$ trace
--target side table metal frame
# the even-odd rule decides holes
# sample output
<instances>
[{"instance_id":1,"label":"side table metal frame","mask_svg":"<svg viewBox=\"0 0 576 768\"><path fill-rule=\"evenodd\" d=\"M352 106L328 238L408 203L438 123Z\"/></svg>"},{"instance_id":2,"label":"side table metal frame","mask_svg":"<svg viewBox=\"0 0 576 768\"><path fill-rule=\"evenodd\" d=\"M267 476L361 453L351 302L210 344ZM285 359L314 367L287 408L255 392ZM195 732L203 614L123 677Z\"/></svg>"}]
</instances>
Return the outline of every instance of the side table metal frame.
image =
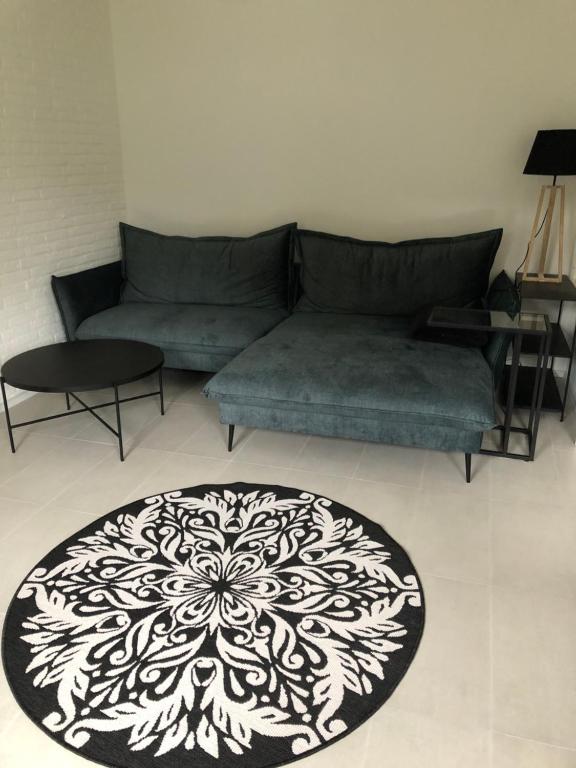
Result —
<instances>
[{"instance_id":1,"label":"side table metal frame","mask_svg":"<svg viewBox=\"0 0 576 768\"><path fill-rule=\"evenodd\" d=\"M560 418L560 422L564 421L568 399L570 391L570 382L573 366L576 349L576 327L574 327L572 333L572 338L570 344L570 355L562 398L562 406ZM557 317L556 323L560 326L564 304L564 300L561 300ZM554 368L554 356L551 359L551 366L552 373Z\"/></svg>"},{"instance_id":2,"label":"side table metal frame","mask_svg":"<svg viewBox=\"0 0 576 768\"><path fill-rule=\"evenodd\" d=\"M576 353L576 323L572 323L571 329L567 328L565 333L562 324L564 305L568 302L574 304L576 300L576 287L568 274L563 274L561 282L550 283L528 282L522 279L522 275L519 271L516 275L516 284L519 290L523 307L525 301L535 302L558 303L558 310L552 328L552 340L549 361L549 369L546 374L547 380L543 402L543 409L560 413L560 421L564 421L569 397L571 376L573 372ZM555 375L554 367L556 358L561 358L567 360L567 372L563 382ZM554 345L555 336L559 336L565 345ZM524 350L523 354L533 354ZM553 385L549 393L548 386ZM529 369L534 366L524 366ZM532 273L528 277L535 277ZM548 314L552 316L552 310Z\"/></svg>"},{"instance_id":3,"label":"side table metal frame","mask_svg":"<svg viewBox=\"0 0 576 768\"><path fill-rule=\"evenodd\" d=\"M512 426L512 418L515 402L522 343L524 334L521 329L513 333L511 370L504 414L504 425L495 425L494 429L502 433L501 450L480 448L480 454L530 461L534 460L541 415L541 409L545 385L551 338L551 330L547 315L546 320L547 332L541 336L536 366L536 372L527 427ZM528 451L524 453L510 452L509 447L509 441L512 433L522 434L526 436L528 443Z\"/></svg>"},{"instance_id":4,"label":"side table metal frame","mask_svg":"<svg viewBox=\"0 0 576 768\"><path fill-rule=\"evenodd\" d=\"M469 322L461 324L432 320L434 312L443 308L434 308L427 323L433 327L448 328L452 330L473 331L481 331L489 333L506 333L513 337L512 346L512 356L510 378L504 412L504 423L496 425L493 429L501 432L502 437L500 449L480 448L479 454L530 461L534 460L550 350L552 331L548 316L542 313L538 313L545 321L545 332L538 332L520 327L509 327L503 328ZM540 337L540 341L528 423L527 427L512 426L512 421L518 378L522 342L525 335L536 335ZM528 451L524 453L513 452L509 450L510 437L512 433L524 434L528 442ZM466 453L466 477L470 477L471 455ZM476 311L480 314L485 310L465 310L468 317Z\"/></svg>"},{"instance_id":5,"label":"side table metal frame","mask_svg":"<svg viewBox=\"0 0 576 768\"><path fill-rule=\"evenodd\" d=\"M6 421L12 454L16 451L13 435L15 429L80 413L89 412L118 439L120 460L124 462L124 451L120 408L120 404L159 395L161 416L165 414L162 368L158 368L159 389L152 392L125 398L119 398L119 385L113 384L114 400L104 403L93 405L89 405L74 392L64 391L67 410L63 412L48 416L17 423L12 423L10 416L5 388L6 382L5 378L0 376L0 383ZM115 406L116 416L116 428L113 427L95 411L110 406ZM83 407L71 410L70 396Z\"/></svg>"}]
</instances>

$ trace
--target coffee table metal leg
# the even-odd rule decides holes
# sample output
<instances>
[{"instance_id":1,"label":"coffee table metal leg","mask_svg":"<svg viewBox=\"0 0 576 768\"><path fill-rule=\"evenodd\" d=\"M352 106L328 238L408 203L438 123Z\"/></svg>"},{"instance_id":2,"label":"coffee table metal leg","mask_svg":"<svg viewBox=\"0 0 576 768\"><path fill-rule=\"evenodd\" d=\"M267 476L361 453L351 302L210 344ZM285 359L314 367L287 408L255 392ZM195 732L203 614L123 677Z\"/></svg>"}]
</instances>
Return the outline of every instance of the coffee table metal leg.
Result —
<instances>
[{"instance_id":1,"label":"coffee table metal leg","mask_svg":"<svg viewBox=\"0 0 576 768\"><path fill-rule=\"evenodd\" d=\"M159 368L159 387L160 399L161 415L165 415L164 402L163 381L163 377L162 368Z\"/></svg>"},{"instance_id":2,"label":"coffee table metal leg","mask_svg":"<svg viewBox=\"0 0 576 768\"><path fill-rule=\"evenodd\" d=\"M9 438L12 453L15 453L15 446L14 444L12 427L10 419L8 404L5 389L5 382L4 378L0 378L0 383L2 392L2 396L4 409Z\"/></svg>"},{"instance_id":3,"label":"coffee table metal leg","mask_svg":"<svg viewBox=\"0 0 576 768\"><path fill-rule=\"evenodd\" d=\"M114 385L115 400L115 404L117 421L117 427L119 446L120 460L124 462L124 456L123 443L121 423L120 408L118 389L118 385Z\"/></svg>"},{"instance_id":4,"label":"coffee table metal leg","mask_svg":"<svg viewBox=\"0 0 576 768\"><path fill-rule=\"evenodd\" d=\"M66 403L66 409L69 411L71 407L70 398L70 396L68 392L65 393Z\"/></svg>"}]
</instances>

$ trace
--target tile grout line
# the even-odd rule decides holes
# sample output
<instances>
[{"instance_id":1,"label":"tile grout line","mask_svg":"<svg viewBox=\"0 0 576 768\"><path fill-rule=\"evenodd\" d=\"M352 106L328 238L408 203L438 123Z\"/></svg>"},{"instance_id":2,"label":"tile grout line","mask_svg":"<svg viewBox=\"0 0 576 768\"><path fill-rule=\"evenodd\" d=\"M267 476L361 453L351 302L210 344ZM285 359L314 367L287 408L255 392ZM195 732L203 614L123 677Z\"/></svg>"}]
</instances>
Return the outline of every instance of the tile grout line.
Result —
<instances>
[{"instance_id":1,"label":"tile grout line","mask_svg":"<svg viewBox=\"0 0 576 768\"><path fill-rule=\"evenodd\" d=\"M517 735L496 729L492 732L496 734L520 741L524 741L530 743L563 750L572 753L576 753L576 747L569 747L554 743Z\"/></svg>"},{"instance_id":2,"label":"tile grout line","mask_svg":"<svg viewBox=\"0 0 576 768\"><path fill-rule=\"evenodd\" d=\"M358 475L359 470L367 448L367 444L365 441L362 446L362 450L361 450L357 465L351 478L351 479L356 480L356 479L360 480L361 479Z\"/></svg>"},{"instance_id":3,"label":"tile grout line","mask_svg":"<svg viewBox=\"0 0 576 768\"><path fill-rule=\"evenodd\" d=\"M432 449L426 449L426 452L420 468L420 475L419 480L417 486L417 490L421 492L424 490L424 479L426 475L426 470L432 454Z\"/></svg>"},{"instance_id":4,"label":"tile grout line","mask_svg":"<svg viewBox=\"0 0 576 768\"><path fill-rule=\"evenodd\" d=\"M370 746L372 742L372 733L374 726L374 714L364 723L367 727L367 731L365 737L363 748L363 753L361 763L361 768L366 768L369 752L370 754Z\"/></svg>"},{"instance_id":5,"label":"tile grout line","mask_svg":"<svg viewBox=\"0 0 576 768\"><path fill-rule=\"evenodd\" d=\"M86 425L78 434L72 435L64 435L52 434L43 430L30 430L24 437L31 437L62 440L65 441L76 441L91 444L98 446L105 446L117 449L117 442L113 443L80 437L88 429L90 425ZM42 510L76 482L109 457L103 456L102 458L82 472L68 484L60 488L58 492L43 503L39 505L38 511ZM0 496L4 486L14 478L16 478L30 466L37 459L33 459L30 463L18 470L10 477L0 482ZM134 444L135 439L144 430L140 430L136 435L127 435L125 441L125 447L130 448L138 447L138 443ZM5 499L11 501L26 501L14 497L4 496ZM157 448L153 450L163 450L168 453L181 453L177 450L169 450ZM161 417L160 413L152 422L156 422ZM187 402L181 405L189 405ZM17 450L22 446L18 445Z\"/></svg>"},{"instance_id":6,"label":"tile grout line","mask_svg":"<svg viewBox=\"0 0 576 768\"><path fill-rule=\"evenodd\" d=\"M31 514L22 520L13 530L6 534L0 534L0 543L10 539L15 534L20 531L23 527L38 517L48 506L56 501L56 497L41 505ZM64 505L60 505L59 508L67 512L77 515L86 515L90 517L93 517L92 513L70 506ZM14 502L18 500L7 497L0 496L0 504L6 502Z\"/></svg>"},{"instance_id":7,"label":"tile grout line","mask_svg":"<svg viewBox=\"0 0 576 768\"><path fill-rule=\"evenodd\" d=\"M308 445L312 437L306 434L304 441L302 445L296 454L295 459L296 463L300 457L304 452L305 449ZM299 469L295 463L286 468L290 471L295 471ZM298 432L294 434L299 434Z\"/></svg>"},{"instance_id":8,"label":"tile grout line","mask_svg":"<svg viewBox=\"0 0 576 768\"><path fill-rule=\"evenodd\" d=\"M366 443L364 441L358 457L355 468L351 474L349 479L352 480L358 479L357 474L360 468L362 460L363 460L366 449Z\"/></svg>"},{"instance_id":9,"label":"tile grout line","mask_svg":"<svg viewBox=\"0 0 576 768\"><path fill-rule=\"evenodd\" d=\"M0 740L4 740L13 726L20 717L22 715L26 716L15 700L14 701L15 706L16 704L15 710L4 725L0 729Z\"/></svg>"},{"instance_id":10,"label":"tile grout line","mask_svg":"<svg viewBox=\"0 0 576 768\"><path fill-rule=\"evenodd\" d=\"M77 440L84 442L109 445L114 446L115 442L107 442L104 440L83 437L83 434L94 426L98 426L98 422L94 421L89 421L77 434L69 435L71 434L64 435L40 429L35 431L32 429L29 434L40 436L46 435L48 437L52 436L65 440ZM154 424L158 423L163 416L159 413L139 430L134 434L127 434L125 438L125 444L127 444L138 436L143 434ZM184 407L198 407L207 410L205 405L198 403L190 403L166 402L166 415L169 409L173 406L177 408ZM103 431L105 429L100 425ZM108 433L102 432L103 435Z\"/></svg>"},{"instance_id":11,"label":"tile grout line","mask_svg":"<svg viewBox=\"0 0 576 768\"><path fill-rule=\"evenodd\" d=\"M462 584L468 586L472 586L489 588L490 585L486 582L463 578L457 578L453 576L440 575L424 569L418 568L419 572L431 578L439 579L443 581L449 581L447 582Z\"/></svg>"},{"instance_id":12,"label":"tile grout line","mask_svg":"<svg viewBox=\"0 0 576 768\"><path fill-rule=\"evenodd\" d=\"M179 488L168 488L154 493L141 496L139 489L143 486L146 481L142 481L137 486L133 488L133 492L136 498L128 499L130 492L123 497L122 506L126 504L156 495L181 489ZM200 456L192 455L175 451L166 451L166 453L171 453L176 456L191 456L196 459L204 459L208 461L224 461L225 465L220 473L216 477L213 482L218 483L218 482L222 475L233 463L231 459L226 460L219 458L204 456Z\"/></svg>"},{"instance_id":13,"label":"tile grout line","mask_svg":"<svg viewBox=\"0 0 576 768\"><path fill-rule=\"evenodd\" d=\"M300 469L294 464L290 465L286 464L264 464L261 462L243 460L235 456L229 460L233 463L248 464L248 465L266 467L281 469L290 471ZM260 430L256 428L251 428L252 430L244 446L244 449L248 444L257 432L270 431L275 434L302 434L300 433L283 433L278 430ZM298 451L295 456L296 460L300 457L311 438L310 436L305 436L304 442ZM240 450L237 454L240 455Z\"/></svg>"},{"instance_id":14,"label":"tile grout line","mask_svg":"<svg viewBox=\"0 0 576 768\"><path fill-rule=\"evenodd\" d=\"M61 494L67 490L75 483L85 477L88 473L92 471L109 457L106 455L101 458L74 477L70 482L60 487L54 495L48 498L38 511L42 510L58 498ZM8 496L2 496L2 490L5 485L13 479L11 478L0 485L0 497L13 501L22 501L26 502L26 500ZM27 466L18 471L13 477L17 477L22 472L28 469L30 465ZM96 445L103 445L100 443L96 443Z\"/></svg>"}]
</instances>

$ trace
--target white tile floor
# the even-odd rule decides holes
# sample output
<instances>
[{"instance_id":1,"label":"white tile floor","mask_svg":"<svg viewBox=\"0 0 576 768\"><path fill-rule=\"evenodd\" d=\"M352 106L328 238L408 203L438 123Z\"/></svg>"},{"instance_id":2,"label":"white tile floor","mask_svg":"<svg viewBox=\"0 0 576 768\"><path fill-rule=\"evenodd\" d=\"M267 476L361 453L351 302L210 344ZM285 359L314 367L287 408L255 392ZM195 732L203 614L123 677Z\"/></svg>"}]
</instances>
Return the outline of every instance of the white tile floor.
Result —
<instances>
[{"instance_id":1,"label":"white tile floor","mask_svg":"<svg viewBox=\"0 0 576 768\"><path fill-rule=\"evenodd\" d=\"M95 518L126 502L160 491L207 482L244 481L285 484L323 493L381 523L409 551L422 578L427 601L427 622L421 647L410 670L387 704L355 733L300 763L305 768L362 768L373 765L481 768L576 768L576 451L569 430L552 417L544 418L537 461L532 464L499 459L474 458L472 485L463 482L463 456L237 428L235 452L227 454L224 428L219 425L216 407L201 397L202 376L171 372L166 375L168 411L162 419L154 399L138 401L123 406L128 458L120 464L113 437L88 414L17 431L18 453L10 455L5 434L0 435L0 619L21 578L51 547ZM21 713L0 677L0 767L65 768L89 764L51 741ZM37 396L17 406L12 416L19 420L61 409L63 396ZM149 383L142 382L130 389L143 392Z\"/></svg>"}]
</instances>

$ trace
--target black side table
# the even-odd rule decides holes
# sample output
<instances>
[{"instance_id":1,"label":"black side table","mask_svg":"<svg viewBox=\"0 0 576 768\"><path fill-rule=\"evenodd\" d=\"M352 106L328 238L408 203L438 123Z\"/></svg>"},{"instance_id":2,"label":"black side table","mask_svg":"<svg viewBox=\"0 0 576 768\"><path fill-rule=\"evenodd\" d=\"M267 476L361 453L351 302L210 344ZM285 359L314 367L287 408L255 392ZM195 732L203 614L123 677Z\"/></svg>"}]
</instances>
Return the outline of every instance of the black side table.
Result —
<instances>
[{"instance_id":1,"label":"black side table","mask_svg":"<svg viewBox=\"0 0 576 768\"><path fill-rule=\"evenodd\" d=\"M442 308L433 308L428 320L430 326L455 330L478 331L489 333L505 333L512 337L512 359L509 374L509 382L504 413L504 423L495 427L502 435L500 450L483 448L479 452L483 454L532 461L535 455L546 373L552 333L547 315L531 313L519 313L512 317L505 312L476 309ZM537 356L529 405L530 410L528 428L512 426L512 414L515 407L521 349L527 338L535 346ZM528 443L528 451L524 453L510 452L509 447L510 433L520 433L526 436Z\"/></svg>"},{"instance_id":2,"label":"black side table","mask_svg":"<svg viewBox=\"0 0 576 768\"><path fill-rule=\"evenodd\" d=\"M523 308L526 301L548 302L552 305L550 315L555 307L557 308L556 316L551 325L552 334L549 363L545 381L542 410L560 413L560 422L564 419L576 346L576 322L567 339L561 327L563 310L565 302L576 302L576 288L568 276L564 274L560 283L522 282L520 273L517 278ZM515 404L519 408L529 408L529 397L534 382L535 370L533 365L522 365L520 371ZM554 371L555 359L564 359L568 361L567 374L562 388ZM538 353L533 338L525 337L522 347L522 355L532 356Z\"/></svg>"},{"instance_id":3,"label":"black side table","mask_svg":"<svg viewBox=\"0 0 576 768\"><path fill-rule=\"evenodd\" d=\"M124 462L124 454L120 410L121 403L158 395L160 399L160 412L164 415L162 368L164 361L163 352L155 346L140 342L124 340L93 340L89 341L74 341L40 347L15 356L3 365L0 374L0 382L11 449L15 453L13 429L74 414L88 411L111 432L118 438L120 459ZM5 388L5 384L28 391L65 394L67 410L62 413L18 423L11 422ZM152 392L120 399L119 386L144 378L158 371L159 389ZM114 390L114 400L91 406L75 393L109 388ZM114 405L116 410L116 429L106 422L95 410ZM83 407L71 410L71 397Z\"/></svg>"}]
</instances>

